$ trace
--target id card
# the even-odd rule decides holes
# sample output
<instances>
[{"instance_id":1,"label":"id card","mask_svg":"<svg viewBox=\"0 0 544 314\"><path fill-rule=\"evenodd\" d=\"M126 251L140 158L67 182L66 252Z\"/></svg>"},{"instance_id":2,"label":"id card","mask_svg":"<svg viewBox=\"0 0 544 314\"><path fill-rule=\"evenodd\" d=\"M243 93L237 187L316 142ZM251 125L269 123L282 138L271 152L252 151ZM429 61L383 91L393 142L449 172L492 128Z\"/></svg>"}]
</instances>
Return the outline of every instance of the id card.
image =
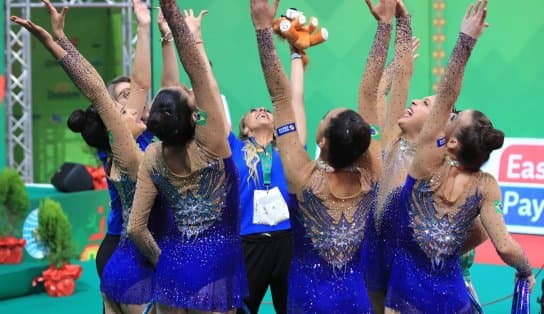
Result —
<instances>
[{"instance_id":1,"label":"id card","mask_svg":"<svg viewBox=\"0 0 544 314\"><path fill-rule=\"evenodd\" d=\"M273 226L290 218L289 215L288 207L278 187L267 190L254 190L254 199L253 224L263 224Z\"/></svg>"}]
</instances>

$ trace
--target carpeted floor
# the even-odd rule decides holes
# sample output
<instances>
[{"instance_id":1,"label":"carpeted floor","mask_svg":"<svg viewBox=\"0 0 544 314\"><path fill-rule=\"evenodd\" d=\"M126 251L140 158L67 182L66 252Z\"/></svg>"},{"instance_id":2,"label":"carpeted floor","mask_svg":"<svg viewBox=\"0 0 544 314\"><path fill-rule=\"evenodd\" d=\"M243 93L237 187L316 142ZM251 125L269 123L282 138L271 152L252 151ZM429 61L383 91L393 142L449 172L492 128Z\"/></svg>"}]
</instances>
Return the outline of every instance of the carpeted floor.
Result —
<instances>
[{"instance_id":1,"label":"carpeted floor","mask_svg":"<svg viewBox=\"0 0 544 314\"><path fill-rule=\"evenodd\" d=\"M82 276L77 282L76 290L73 296L60 298L53 298L42 292L28 296L0 301L0 313L29 314L42 313L69 314L94 314L101 313L102 307L98 288L99 284L94 265L94 261L82 263L84 270ZM472 274L473 280L481 301L485 304L512 293L514 270L506 266L486 265L479 264L473 267ZM504 301L483 307L486 314L501 314L510 312L511 298ZM544 274L537 279L537 286L532 296L531 313L539 313L539 308L536 299L542 295L541 284ZM269 292L265 297L259 313L266 314L274 313ZM2 282L1 285L11 285L7 282Z\"/></svg>"}]
</instances>

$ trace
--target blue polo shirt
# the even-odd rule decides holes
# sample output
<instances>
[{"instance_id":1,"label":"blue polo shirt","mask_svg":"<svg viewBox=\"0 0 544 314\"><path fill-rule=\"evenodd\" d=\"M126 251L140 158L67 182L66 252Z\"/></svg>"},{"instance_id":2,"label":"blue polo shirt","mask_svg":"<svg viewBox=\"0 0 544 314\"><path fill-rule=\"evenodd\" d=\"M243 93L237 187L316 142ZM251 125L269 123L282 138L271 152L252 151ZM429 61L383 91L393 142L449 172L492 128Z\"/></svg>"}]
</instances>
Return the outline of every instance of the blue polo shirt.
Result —
<instances>
[{"instance_id":1,"label":"blue polo shirt","mask_svg":"<svg viewBox=\"0 0 544 314\"><path fill-rule=\"evenodd\" d=\"M108 189L111 201L110 202L110 210L109 215L107 221L107 233L111 235L121 235L122 231L123 220L122 213L122 206L120 198L116 189L108 177L107 176L107 181ZM151 132L146 130L144 133L137 138L137 142L141 150L144 151L147 146L151 143L154 136ZM99 150L97 154L105 170L106 169L107 157L107 153Z\"/></svg>"},{"instance_id":2,"label":"blue polo shirt","mask_svg":"<svg viewBox=\"0 0 544 314\"><path fill-rule=\"evenodd\" d=\"M253 224L253 201L255 189L265 189L264 185L263 172L260 161L257 165L257 170L259 177L259 184L257 187L254 181L249 175L249 170L244 159L244 152L243 150L245 143L239 139L231 132L228 137L233 159L239 172L240 182L239 186L240 190L240 208L241 212L240 219L240 235L246 235L260 233L271 232L291 229L289 219L288 219L274 226L259 224ZM276 148L272 153L271 183L269 188L278 187L287 204L292 204L289 200L289 196L287 188L287 183L279 154Z\"/></svg>"}]
</instances>

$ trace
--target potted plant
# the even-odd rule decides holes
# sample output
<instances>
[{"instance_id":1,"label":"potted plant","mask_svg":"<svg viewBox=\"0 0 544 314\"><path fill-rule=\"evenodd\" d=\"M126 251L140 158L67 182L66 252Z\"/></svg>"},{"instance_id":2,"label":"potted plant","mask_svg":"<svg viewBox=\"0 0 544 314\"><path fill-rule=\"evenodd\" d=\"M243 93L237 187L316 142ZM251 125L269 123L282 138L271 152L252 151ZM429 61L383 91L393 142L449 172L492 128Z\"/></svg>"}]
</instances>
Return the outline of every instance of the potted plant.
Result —
<instances>
[{"instance_id":1,"label":"potted plant","mask_svg":"<svg viewBox=\"0 0 544 314\"><path fill-rule=\"evenodd\" d=\"M29 206L29 200L24 183L17 171L13 169L6 168L0 174L0 264L16 264L21 263L23 256L23 248L25 244L25 240L20 238L22 230L21 225Z\"/></svg>"},{"instance_id":2,"label":"potted plant","mask_svg":"<svg viewBox=\"0 0 544 314\"><path fill-rule=\"evenodd\" d=\"M46 292L52 296L67 296L73 294L75 287L75 281L80 277L82 270L80 265L69 264L75 250L72 241L71 226L59 203L47 198L40 204L38 215L38 221L37 236L39 240L47 249L46 258L50 262L50 266L46 270L42 272L43 276L34 280L33 284L34 286L39 282L43 282Z\"/></svg>"}]
</instances>

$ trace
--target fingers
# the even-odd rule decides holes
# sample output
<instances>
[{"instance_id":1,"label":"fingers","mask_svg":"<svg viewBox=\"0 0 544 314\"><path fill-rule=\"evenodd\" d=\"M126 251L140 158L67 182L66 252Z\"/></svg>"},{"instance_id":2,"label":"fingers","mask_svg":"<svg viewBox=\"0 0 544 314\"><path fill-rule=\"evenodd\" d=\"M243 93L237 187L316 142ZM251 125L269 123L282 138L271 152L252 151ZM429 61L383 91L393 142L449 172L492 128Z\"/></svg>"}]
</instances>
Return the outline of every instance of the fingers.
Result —
<instances>
[{"instance_id":1,"label":"fingers","mask_svg":"<svg viewBox=\"0 0 544 314\"><path fill-rule=\"evenodd\" d=\"M488 0L484 0L483 6L483 10L486 10L488 5Z\"/></svg>"},{"instance_id":2,"label":"fingers","mask_svg":"<svg viewBox=\"0 0 544 314\"><path fill-rule=\"evenodd\" d=\"M474 5L471 3L468 8L465 15L465 19L470 17L471 16Z\"/></svg>"},{"instance_id":3,"label":"fingers","mask_svg":"<svg viewBox=\"0 0 544 314\"><path fill-rule=\"evenodd\" d=\"M194 16L194 12L193 9L189 9L189 12L190 16Z\"/></svg>"},{"instance_id":4,"label":"fingers","mask_svg":"<svg viewBox=\"0 0 544 314\"><path fill-rule=\"evenodd\" d=\"M21 18L22 17L15 16L11 16L10 19L13 22L17 24L26 28L30 27L29 26L29 21Z\"/></svg>"},{"instance_id":5,"label":"fingers","mask_svg":"<svg viewBox=\"0 0 544 314\"><path fill-rule=\"evenodd\" d=\"M481 15L479 23L485 26L487 25L484 25L488 23L485 23L485 20L487 15L487 11L488 10L484 9Z\"/></svg>"},{"instance_id":6,"label":"fingers","mask_svg":"<svg viewBox=\"0 0 544 314\"><path fill-rule=\"evenodd\" d=\"M185 8L183 11L183 15L184 17L188 17L189 15L187 10Z\"/></svg>"},{"instance_id":7,"label":"fingers","mask_svg":"<svg viewBox=\"0 0 544 314\"><path fill-rule=\"evenodd\" d=\"M25 20L17 16L12 16L11 15L10 20L13 22L19 25L24 26L26 26L23 24L27 24L24 22L26 22Z\"/></svg>"},{"instance_id":8,"label":"fingers","mask_svg":"<svg viewBox=\"0 0 544 314\"><path fill-rule=\"evenodd\" d=\"M67 13L69 8L67 7L63 7L61 11L61 15L63 19L66 17Z\"/></svg>"},{"instance_id":9,"label":"fingers","mask_svg":"<svg viewBox=\"0 0 544 314\"><path fill-rule=\"evenodd\" d=\"M419 38L415 37L413 37L412 40L412 50L415 54L415 52L420 46L420 42Z\"/></svg>"},{"instance_id":10,"label":"fingers","mask_svg":"<svg viewBox=\"0 0 544 314\"><path fill-rule=\"evenodd\" d=\"M368 7L372 12L374 11L374 7L372 1L373 0L365 0L366 3Z\"/></svg>"},{"instance_id":11,"label":"fingers","mask_svg":"<svg viewBox=\"0 0 544 314\"><path fill-rule=\"evenodd\" d=\"M49 0L42 0L42 2L45 6L49 14L57 13L57 12L55 8L50 2Z\"/></svg>"},{"instance_id":12,"label":"fingers","mask_svg":"<svg viewBox=\"0 0 544 314\"><path fill-rule=\"evenodd\" d=\"M15 23L23 27L29 31L32 31L32 25L30 22L30 21L17 17L12 17L11 20Z\"/></svg>"},{"instance_id":13,"label":"fingers","mask_svg":"<svg viewBox=\"0 0 544 314\"><path fill-rule=\"evenodd\" d=\"M202 17L208 13L208 10L203 10L199 13L198 18L198 19L202 19Z\"/></svg>"},{"instance_id":14,"label":"fingers","mask_svg":"<svg viewBox=\"0 0 544 314\"><path fill-rule=\"evenodd\" d=\"M273 11L274 14L273 15L275 16L277 12L279 5L280 0L274 0Z\"/></svg>"},{"instance_id":15,"label":"fingers","mask_svg":"<svg viewBox=\"0 0 544 314\"><path fill-rule=\"evenodd\" d=\"M418 58L420 55L416 53L417 50L420 46L420 39L416 37L413 37L412 40L412 50L413 58L414 60Z\"/></svg>"},{"instance_id":16,"label":"fingers","mask_svg":"<svg viewBox=\"0 0 544 314\"><path fill-rule=\"evenodd\" d=\"M482 5L482 1L480 0L478 0L478 1L475 7L473 13L472 11L473 15L474 15L478 14L481 6Z\"/></svg>"}]
</instances>

